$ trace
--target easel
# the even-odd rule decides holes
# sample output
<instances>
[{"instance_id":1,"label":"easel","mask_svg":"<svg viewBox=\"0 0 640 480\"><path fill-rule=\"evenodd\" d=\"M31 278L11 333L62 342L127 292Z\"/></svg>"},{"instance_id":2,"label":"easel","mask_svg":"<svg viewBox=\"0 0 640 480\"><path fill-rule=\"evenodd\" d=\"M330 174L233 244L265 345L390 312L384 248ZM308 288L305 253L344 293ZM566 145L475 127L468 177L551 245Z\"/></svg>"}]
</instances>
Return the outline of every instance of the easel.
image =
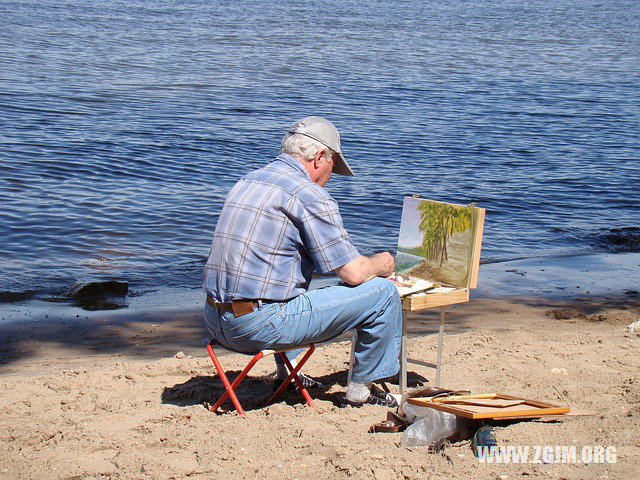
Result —
<instances>
[{"instance_id":1,"label":"easel","mask_svg":"<svg viewBox=\"0 0 640 480\"><path fill-rule=\"evenodd\" d=\"M402 300L402 333L399 357L400 368L399 375L399 385L400 395L404 394L407 388L407 364L412 363L436 369L435 386L440 386L441 375L445 314L445 306L468 302L470 297L470 290L477 287L482 239L486 209L469 205L475 212L474 220L475 224L473 229L474 235L472 240L467 281L465 287L453 288L440 287L429 291L407 295ZM440 307L438 346L436 365L416 359L408 358L407 351L407 340L408 312ZM350 382L354 363L355 344L357 340L357 332L353 331L348 376L348 382Z\"/></svg>"},{"instance_id":2,"label":"easel","mask_svg":"<svg viewBox=\"0 0 640 480\"><path fill-rule=\"evenodd\" d=\"M436 369L436 376L434 386L441 386L441 378L445 312L445 306L468 302L470 297L470 290L477 287L482 237L484 225L485 209L473 207L477 211L475 219L477 223L473 240L468 279L468 288L458 288L446 289L438 288L431 291L409 295L403 298L402 307L402 338L399 358L400 362L399 383L400 394L404 394L407 388L407 364L411 363ZM440 307L437 359L435 365L424 361L408 358L407 351L407 336L408 312L421 310Z\"/></svg>"}]
</instances>

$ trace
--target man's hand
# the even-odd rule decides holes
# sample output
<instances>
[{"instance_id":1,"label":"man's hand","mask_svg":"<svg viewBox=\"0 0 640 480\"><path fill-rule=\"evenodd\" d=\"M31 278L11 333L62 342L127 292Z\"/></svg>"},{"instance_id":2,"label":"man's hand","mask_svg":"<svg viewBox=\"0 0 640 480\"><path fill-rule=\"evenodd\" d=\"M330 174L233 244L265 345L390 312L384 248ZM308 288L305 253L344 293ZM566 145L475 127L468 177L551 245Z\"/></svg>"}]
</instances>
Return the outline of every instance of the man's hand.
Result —
<instances>
[{"instance_id":1,"label":"man's hand","mask_svg":"<svg viewBox=\"0 0 640 480\"><path fill-rule=\"evenodd\" d=\"M375 276L381 276L386 277L392 274L394 270L395 266L395 260L393 256L388 252L381 252L369 258L374 262L378 262L378 272Z\"/></svg>"},{"instance_id":2,"label":"man's hand","mask_svg":"<svg viewBox=\"0 0 640 480\"><path fill-rule=\"evenodd\" d=\"M395 265L395 261L392 255L388 252L382 252L370 257L360 256L339 268L334 271L342 281L351 285L358 285L367 281L377 276L388 276L393 272Z\"/></svg>"}]
</instances>

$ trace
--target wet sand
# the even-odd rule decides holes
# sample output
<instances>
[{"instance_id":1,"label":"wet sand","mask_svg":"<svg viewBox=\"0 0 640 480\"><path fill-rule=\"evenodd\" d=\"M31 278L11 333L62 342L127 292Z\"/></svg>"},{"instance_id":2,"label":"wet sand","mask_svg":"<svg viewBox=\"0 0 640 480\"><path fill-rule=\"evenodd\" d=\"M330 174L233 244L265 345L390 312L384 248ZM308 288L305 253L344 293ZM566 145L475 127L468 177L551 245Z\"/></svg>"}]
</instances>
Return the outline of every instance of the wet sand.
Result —
<instances>
[{"instance_id":1,"label":"wet sand","mask_svg":"<svg viewBox=\"0 0 640 480\"><path fill-rule=\"evenodd\" d=\"M615 446L616 464L479 464L466 441L455 442L434 455L419 447L400 448L401 434L368 434L368 426L385 418L386 409L380 407L338 408L337 403L346 386L349 341L345 340L320 346L309 362L305 372L326 382L327 390L312 392L318 409L307 408L295 392L287 394L283 401L267 407L261 405L271 392L272 360L260 361L239 393L248 414L246 419L231 413L219 415L204 409L203 403L217 398L223 390L202 343L208 332L202 327L198 290L175 292L173 298L161 293L143 300L133 299L128 309L105 312L91 312L34 303L4 307L0 329L0 384L4 392L0 400L0 479L140 478L393 478L635 478L640 455L640 336L626 327L640 318L640 298L631 292L632 283L604 295L572 293L568 283L561 295L492 295L490 290L503 282L526 289L531 287L525 280L541 275L539 265L500 265L471 302L447 309L442 381L444 387L508 393L568 405L595 415L516 423L495 429L499 445L574 445L580 448L590 445ZM409 315L409 355L434 363L437 346L438 312L426 311ZM436 372L426 367L410 365L409 385L432 384ZM248 357L226 353L222 360L229 371L239 371ZM571 281L570 269L546 260L545 271L563 269ZM581 289L592 289L584 282Z\"/></svg>"}]
</instances>

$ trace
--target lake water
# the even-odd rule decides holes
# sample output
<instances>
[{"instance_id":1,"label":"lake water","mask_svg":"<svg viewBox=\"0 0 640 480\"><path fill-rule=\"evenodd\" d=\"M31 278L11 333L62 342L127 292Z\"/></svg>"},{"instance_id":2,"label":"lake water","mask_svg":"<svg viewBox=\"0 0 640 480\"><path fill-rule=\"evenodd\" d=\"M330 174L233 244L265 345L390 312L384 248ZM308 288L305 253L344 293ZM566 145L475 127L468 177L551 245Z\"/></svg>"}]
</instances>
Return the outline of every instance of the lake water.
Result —
<instances>
[{"instance_id":1,"label":"lake water","mask_svg":"<svg viewBox=\"0 0 640 480\"><path fill-rule=\"evenodd\" d=\"M640 2L633 0L536 1L500 0L371 2L367 1L285 2L132 0L104 2L80 0L2 1L0 11L0 292L61 294L77 279L127 279L135 293L158 287L198 286L216 218L228 188L243 174L276 156L280 140L290 122L312 113L327 116L341 129L344 152L356 173L356 178L334 177L327 188L340 203L346 227L363 253L395 248L403 196L419 193L428 198L487 207L482 261L604 251L639 251L640 243Z\"/></svg>"}]
</instances>

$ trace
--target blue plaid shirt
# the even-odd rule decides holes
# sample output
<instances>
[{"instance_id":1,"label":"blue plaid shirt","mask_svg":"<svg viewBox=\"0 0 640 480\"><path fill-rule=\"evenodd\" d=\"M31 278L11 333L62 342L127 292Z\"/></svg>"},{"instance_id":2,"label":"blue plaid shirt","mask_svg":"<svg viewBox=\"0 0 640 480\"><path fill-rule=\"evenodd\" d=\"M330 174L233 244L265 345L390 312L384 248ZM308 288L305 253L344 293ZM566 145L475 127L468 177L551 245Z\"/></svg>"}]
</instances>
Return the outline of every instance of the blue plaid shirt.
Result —
<instances>
[{"instance_id":1,"label":"blue plaid shirt","mask_svg":"<svg viewBox=\"0 0 640 480\"><path fill-rule=\"evenodd\" d=\"M321 273L331 272L360 256L343 226L337 203L324 188L312 182L304 166L292 156L282 153L271 163L246 175L231 189L226 199L215 229L209 258L203 271L203 289L217 301L224 302L236 299L264 299L280 301L294 298L307 290L314 269Z\"/></svg>"}]
</instances>

